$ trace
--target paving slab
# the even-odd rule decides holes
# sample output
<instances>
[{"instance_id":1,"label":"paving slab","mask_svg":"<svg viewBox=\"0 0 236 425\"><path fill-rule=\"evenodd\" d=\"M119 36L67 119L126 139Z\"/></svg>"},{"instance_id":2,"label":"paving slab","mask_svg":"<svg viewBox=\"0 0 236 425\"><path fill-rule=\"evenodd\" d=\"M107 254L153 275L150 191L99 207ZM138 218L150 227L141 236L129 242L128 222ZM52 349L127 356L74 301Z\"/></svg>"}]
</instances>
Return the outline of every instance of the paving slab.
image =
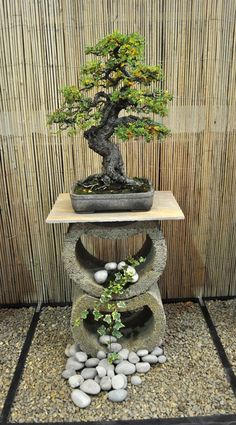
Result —
<instances>
[{"instance_id":1,"label":"paving slab","mask_svg":"<svg viewBox=\"0 0 236 425\"><path fill-rule=\"evenodd\" d=\"M164 305L168 326L164 343L168 360L164 365L154 365L147 374L140 374L143 382L140 386L132 386L128 384L128 397L123 403L113 403L107 400L107 393L103 392L98 396L93 396L91 404L87 409L80 409L73 404L70 398L70 391L67 381L61 380L61 372L66 361L64 350L67 343L71 342L69 327L71 308L45 308L40 319L28 357L23 377L11 412L10 421L15 422L66 422L120 420L160 418L229 414L236 412L236 401L215 349L200 309L197 304L190 302Z\"/></svg>"}]
</instances>

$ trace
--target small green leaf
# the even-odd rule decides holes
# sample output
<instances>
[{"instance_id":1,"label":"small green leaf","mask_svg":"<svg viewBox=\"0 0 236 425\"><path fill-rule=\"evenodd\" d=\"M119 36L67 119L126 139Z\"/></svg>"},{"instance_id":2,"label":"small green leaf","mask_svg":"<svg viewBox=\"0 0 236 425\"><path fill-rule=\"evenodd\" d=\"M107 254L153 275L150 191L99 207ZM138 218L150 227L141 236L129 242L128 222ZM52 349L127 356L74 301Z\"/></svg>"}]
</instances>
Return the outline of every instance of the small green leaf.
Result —
<instances>
[{"instance_id":1,"label":"small green leaf","mask_svg":"<svg viewBox=\"0 0 236 425\"><path fill-rule=\"evenodd\" d=\"M121 317L120 313L116 311L112 312L112 317L115 321L119 321Z\"/></svg>"},{"instance_id":2,"label":"small green leaf","mask_svg":"<svg viewBox=\"0 0 236 425\"><path fill-rule=\"evenodd\" d=\"M81 321L79 320L81 319L76 319L74 322L74 326L80 326Z\"/></svg>"},{"instance_id":3,"label":"small green leaf","mask_svg":"<svg viewBox=\"0 0 236 425\"><path fill-rule=\"evenodd\" d=\"M104 318L103 317L103 321L107 323L107 324L111 324L112 322L112 318L110 314L106 314Z\"/></svg>"},{"instance_id":4,"label":"small green leaf","mask_svg":"<svg viewBox=\"0 0 236 425\"><path fill-rule=\"evenodd\" d=\"M113 336L117 338L121 338L123 336L121 332L119 330L113 329L112 334Z\"/></svg>"},{"instance_id":5,"label":"small green leaf","mask_svg":"<svg viewBox=\"0 0 236 425\"><path fill-rule=\"evenodd\" d=\"M120 359L120 357L118 353L117 353L111 352L113 353L109 353L108 356L108 362L111 364L115 361Z\"/></svg>"},{"instance_id":6,"label":"small green leaf","mask_svg":"<svg viewBox=\"0 0 236 425\"><path fill-rule=\"evenodd\" d=\"M117 307L120 308L125 308L126 307L126 303L124 301L121 301L117 302Z\"/></svg>"},{"instance_id":7,"label":"small green leaf","mask_svg":"<svg viewBox=\"0 0 236 425\"><path fill-rule=\"evenodd\" d=\"M101 336L106 334L107 330L105 326L103 325L99 327L97 331Z\"/></svg>"},{"instance_id":8,"label":"small green leaf","mask_svg":"<svg viewBox=\"0 0 236 425\"><path fill-rule=\"evenodd\" d=\"M114 325L113 329L116 330L118 330L125 327L125 326L121 321L117 321Z\"/></svg>"},{"instance_id":9,"label":"small green leaf","mask_svg":"<svg viewBox=\"0 0 236 425\"><path fill-rule=\"evenodd\" d=\"M102 315L98 310L94 310L93 313L93 314L95 321L97 321L101 318L103 317L103 313Z\"/></svg>"},{"instance_id":10,"label":"small green leaf","mask_svg":"<svg viewBox=\"0 0 236 425\"><path fill-rule=\"evenodd\" d=\"M89 313L89 311L87 310L83 310L81 313L81 317L80 315L81 319L86 319Z\"/></svg>"}]
</instances>

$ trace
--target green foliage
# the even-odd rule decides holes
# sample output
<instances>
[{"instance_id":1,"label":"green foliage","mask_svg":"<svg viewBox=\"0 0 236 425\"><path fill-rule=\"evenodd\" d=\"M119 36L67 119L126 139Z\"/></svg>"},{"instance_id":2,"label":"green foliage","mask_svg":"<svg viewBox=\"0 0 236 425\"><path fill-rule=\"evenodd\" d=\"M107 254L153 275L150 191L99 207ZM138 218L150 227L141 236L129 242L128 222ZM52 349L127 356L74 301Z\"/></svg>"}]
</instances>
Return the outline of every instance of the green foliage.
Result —
<instances>
[{"instance_id":1,"label":"green foliage","mask_svg":"<svg viewBox=\"0 0 236 425\"><path fill-rule=\"evenodd\" d=\"M147 65L143 63L144 41L143 37L138 33L124 34L117 31L102 38L95 46L86 48L86 54L91 54L98 58L88 62L81 69L81 76L78 87L70 86L62 88L61 92L64 97L64 101L61 107L50 115L48 121L48 125L57 124L60 131L67 129L69 135L76 134L76 129L87 130L94 126L102 125L106 106L110 103L116 104L120 110L134 111L138 114L136 123L129 123L117 124L114 128L115 135L122 140L127 140L131 137L143 136L146 141L150 141L154 135L164 138L169 134L169 130L163 125L142 114L156 114L162 117L168 114L168 104L172 99L172 95L160 87L152 89L153 83L157 84L163 80L163 74L160 66ZM95 96L93 90L97 90Z\"/></svg>"},{"instance_id":2,"label":"green foliage","mask_svg":"<svg viewBox=\"0 0 236 425\"><path fill-rule=\"evenodd\" d=\"M117 300L116 302L115 297L122 294L127 283L131 283L131 278L134 274L129 271L128 265L135 267L144 262L146 258L142 257L135 259L130 256L127 260L127 265L120 271L113 273L109 276L108 286L103 291L98 301L91 310L94 320L99 322L100 325L97 331L99 335L103 335L107 334L115 337L118 339L123 336L120 330L125 327L122 321L120 310L124 309L126 305L125 301ZM81 312L80 318L75 320L75 325L79 326L82 320L88 319L89 309ZM114 358L111 356L116 353L110 353L110 358Z\"/></svg>"}]
</instances>

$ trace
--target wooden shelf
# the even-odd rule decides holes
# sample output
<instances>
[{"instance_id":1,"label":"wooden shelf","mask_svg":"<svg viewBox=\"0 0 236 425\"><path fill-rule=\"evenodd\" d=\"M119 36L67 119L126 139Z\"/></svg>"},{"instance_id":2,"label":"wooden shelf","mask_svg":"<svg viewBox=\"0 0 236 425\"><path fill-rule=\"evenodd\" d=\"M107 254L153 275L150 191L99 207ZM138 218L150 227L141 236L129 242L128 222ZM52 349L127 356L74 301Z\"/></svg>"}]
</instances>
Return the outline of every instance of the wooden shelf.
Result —
<instances>
[{"instance_id":1,"label":"wooden shelf","mask_svg":"<svg viewBox=\"0 0 236 425\"><path fill-rule=\"evenodd\" d=\"M72 207L69 193L60 193L46 220L46 223L76 223L109 222L138 221L148 221L171 220L182 220L185 218L183 213L173 195L171 191L156 191L154 195L154 200L152 208L148 211L124 212L109 212L85 213L81 214L75 213Z\"/></svg>"}]
</instances>

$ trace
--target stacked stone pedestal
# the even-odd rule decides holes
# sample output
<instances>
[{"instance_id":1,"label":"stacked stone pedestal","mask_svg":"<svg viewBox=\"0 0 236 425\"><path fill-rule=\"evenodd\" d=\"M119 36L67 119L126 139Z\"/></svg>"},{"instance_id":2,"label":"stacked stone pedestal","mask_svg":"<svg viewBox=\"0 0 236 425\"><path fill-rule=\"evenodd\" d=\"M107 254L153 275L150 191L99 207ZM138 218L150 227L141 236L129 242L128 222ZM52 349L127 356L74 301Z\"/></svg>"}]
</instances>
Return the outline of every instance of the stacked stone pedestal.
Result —
<instances>
[{"instance_id":1,"label":"stacked stone pedestal","mask_svg":"<svg viewBox=\"0 0 236 425\"><path fill-rule=\"evenodd\" d=\"M103 268L105 262L89 254L81 241L81 236L85 234L104 239L125 239L130 236L142 232L146 232L146 240L144 244L136 255L146 257L145 263L138 267L139 278L138 282L132 284L117 298L125 301L126 307L119 310L126 328L122 329L124 336L119 342L130 350L135 351L141 348L153 349L163 337L165 330L165 315L157 282L165 267L167 252L165 241L157 222L151 221L139 222L90 224L84 223L71 225L66 237L63 257L66 269L74 283L74 296L71 320L72 331L75 342L79 342L82 349L91 355L95 355L98 350L102 348L99 344L96 330L99 325L93 319L91 314L77 327L74 322L80 317L82 310L91 309L98 300L103 291L103 286L96 283L93 276L95 271Z\"/></svg>"}]
</instances>

